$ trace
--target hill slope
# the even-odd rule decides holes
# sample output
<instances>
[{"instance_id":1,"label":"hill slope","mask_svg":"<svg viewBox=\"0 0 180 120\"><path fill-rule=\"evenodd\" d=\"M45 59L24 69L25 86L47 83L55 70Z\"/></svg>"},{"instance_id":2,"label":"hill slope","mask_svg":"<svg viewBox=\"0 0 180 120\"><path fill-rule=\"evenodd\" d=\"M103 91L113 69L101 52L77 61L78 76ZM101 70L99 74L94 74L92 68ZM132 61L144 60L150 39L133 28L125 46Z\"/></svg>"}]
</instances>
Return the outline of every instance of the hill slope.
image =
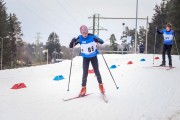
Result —
<instances>
[{"instance_id":1,"label":"hill slope","mask_svg":"<svg viewBox=\"0 0 180 120\"><path fill-rule=\"evenodd\" d=\"M41 66L0 71L0 120L77 120L148 120L180 120L180 80L179 76L180 70L180 62L178 56L173 56L173 64L176 68L167 71L166 68L152 68L152 55L138 55L104 55L109 66L116 64L117 68L111 70L119 88L117 91L114 84L103 60L101 55L98 56L99 62L99 66L109 103L105 103L102 99L99 90L96 78L94 74L88 74L87 93L93 93L93 94L84 98L74 100L63 103L62 99L77 96L81 88L82 70L82 57L78 57L74 58L70 88L70 92L67 92L68 77L69 73L70 61L68 60L60 63ZM26 84L27 88L16 90L10 89L14 84L22 82ZM58 75L63 75L66 79L59 81L54 81L53 78ZM161 59L155 61L155 65L159 65L161 63ZM129 65L126 63L131 60L134 64ZM143 58L147 60L143 62L139 60Z\"/></svg>"}]
</instances>

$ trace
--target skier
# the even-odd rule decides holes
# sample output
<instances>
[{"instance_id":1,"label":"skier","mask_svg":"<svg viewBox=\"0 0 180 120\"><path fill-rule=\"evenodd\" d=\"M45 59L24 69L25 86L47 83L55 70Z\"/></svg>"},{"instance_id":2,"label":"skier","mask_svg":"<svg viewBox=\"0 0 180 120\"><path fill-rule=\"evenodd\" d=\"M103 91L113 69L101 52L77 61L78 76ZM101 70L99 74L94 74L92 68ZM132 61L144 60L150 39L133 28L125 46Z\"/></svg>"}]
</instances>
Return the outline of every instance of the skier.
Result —
<instances>
[{"instance_id":1,"label":"skier","mask_svg":"<svg viewBox=\"0 0 180 120\"><path fill-rule=\"evenodd\" d=\"M144 53L144 47L143 43L140 43L139 50L140 53Z\"/></svg>"},{"instance_id":2,"label":"skier","mask_svg":"<svg viewBox=\"0 0 180 120\"><path fill-rule=\"evenodd\" d=\"M81 54L83 58L83 71L82 84L82 88L80 92L79 96L85 96L86 94L86 87L88 72L89 66L90 61L92 65L95 73L97 77L97 80L99 84L99 88L101 93L104 94L105 92L105 90L103 86L101 76L99 70L97 55L98 54L97 43L103 44L104 42L103 40L92 34L90 34L89 35L87 26L83 25L80 27L80 31L81 35L80 34L77 38L73 38L70 43L69 47L72 48L76 45L79 44L81 45Z\"/></svg>"},{"instance_id":3,"label":"skier","mask_svg":"<svg viewBox=\"0 0 180 120\"><path fill-rule=\"evenodd\" d=\"M166 26L166 29L161 30L157 30L157 33L162 34L163 34L164 38L163 47L162 58L163 60L161 65L159 66L165 66L166 65L165 56L167 50L167 53L169 61L169 66L171 69L172 65L171 52L172 44L173 46L173 41L175 34L174 30L172 30L172 26L169 22Z\"/></svg>"}]
</instances>

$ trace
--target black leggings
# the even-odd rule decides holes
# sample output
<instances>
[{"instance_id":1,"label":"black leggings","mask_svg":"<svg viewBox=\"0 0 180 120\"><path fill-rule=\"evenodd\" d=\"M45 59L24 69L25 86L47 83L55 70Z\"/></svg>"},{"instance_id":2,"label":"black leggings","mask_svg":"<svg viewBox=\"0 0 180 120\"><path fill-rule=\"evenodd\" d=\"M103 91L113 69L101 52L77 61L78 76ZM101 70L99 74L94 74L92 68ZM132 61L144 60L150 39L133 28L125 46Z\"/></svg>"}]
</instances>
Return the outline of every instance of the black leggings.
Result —
<instances>
[{"instance_id":1,"label":"black leggings","mask_svg":"<svg viewBox=\"0 0 180 120\"><path fill-rule=\"evenodd\" d=\"M162 59L163 59L162 63L165 64L166 60L165 59L166 50L167 52L167 53L169 61L169 65L172 65L171 52L172 45L168 45L164 44L163 47Z\"/></svg>"},{"instance_id":2,"label":"black leggings","mask_svg":"<svg viewBox=\"0 0 180 120\"><path fill-rule=\"evenodd\" d=\"M92 65L96 76L97 78L97 82L98 80L99 84L102 84L102 81L101 76L99 71L98 60L96 55L95 57L89 58L83 58L83 75L82 82L82 86L86 86L88 73L89 67L89 65L90 61Z\"/></svg>"}]
</instances>

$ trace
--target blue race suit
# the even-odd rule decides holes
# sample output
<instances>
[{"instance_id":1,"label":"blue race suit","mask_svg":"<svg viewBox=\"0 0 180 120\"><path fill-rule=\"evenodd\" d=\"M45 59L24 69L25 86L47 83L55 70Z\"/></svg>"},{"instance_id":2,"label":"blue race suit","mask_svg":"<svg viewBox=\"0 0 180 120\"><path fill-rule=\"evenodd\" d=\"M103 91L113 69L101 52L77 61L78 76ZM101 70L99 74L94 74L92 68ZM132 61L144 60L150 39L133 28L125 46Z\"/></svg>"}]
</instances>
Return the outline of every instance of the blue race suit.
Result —
<instances>
[{"instance_id":1,"label":"blue race suit","mask_svg":"<svg viewBox=\"0 0 180 120\"><path fill-rule=\"evenodd\" d=\"M87 34L89 35L85 38L81 35L77 37L79 38L73 38L69 46L71 48L75 45L80 44L81 46L81 54L83 58L83 73L82 82L82 86L86 86L88 73L89 67L89 66L90 61L92 65L97 78L98 83L101 84L102 84L102 82L101 75L100 75L98 62L97 55L99 53L97 47L97 43L103 44L104 42L103 40L94 35L90 34Z\"/></svg>"},{"instance_id":2,"label":"blue race suit","mask_svg":"<svg viewBox=\"0 0 180 120\"><path fill-rule=\"evenodd\" d=\"M165 58L166 50L167 52L169 61L169 65L173 66L172 65L171 50L172 49L173 41L175 34L176 33L172 30L168 31L165 29L161 30L156 31L160 34L163 34L164 38L163 45L162 60L163 58L162 64L165 65L166 63Z\"/></svg>"}]
</instances>

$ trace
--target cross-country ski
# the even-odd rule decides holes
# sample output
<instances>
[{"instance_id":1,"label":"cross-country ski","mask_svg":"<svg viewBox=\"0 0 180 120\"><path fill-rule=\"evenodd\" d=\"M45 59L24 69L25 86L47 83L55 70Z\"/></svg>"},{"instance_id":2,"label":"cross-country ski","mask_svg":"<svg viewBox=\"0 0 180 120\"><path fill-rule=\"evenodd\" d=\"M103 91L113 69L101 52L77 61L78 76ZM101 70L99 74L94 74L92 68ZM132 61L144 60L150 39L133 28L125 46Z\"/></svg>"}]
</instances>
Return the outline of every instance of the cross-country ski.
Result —
<instances>
[{"instance_id":1,"label":"cross-country ski","mask_svg":"<svg viewBox=\"0 0 180 120\"><path fill-rule=\"evenodd\" d=\"M90 94L86 94L83 96L77 95L79 96L69 98L67 99L63 99L63 101L68 101L75 100L76 99L85 97L90 95L94 93L88 93Z\"/></svg>"},{"instance_id":2,"label":"cross-country ski","mask_svg":"<svg viewBox=\"0 0 180 120\"><path fill-rule=\"evenodd\" d=\"M108 100L105 94L101 94L102 96L103 101L106 103L108 103Z\"/></svg>"}]
</instances>

